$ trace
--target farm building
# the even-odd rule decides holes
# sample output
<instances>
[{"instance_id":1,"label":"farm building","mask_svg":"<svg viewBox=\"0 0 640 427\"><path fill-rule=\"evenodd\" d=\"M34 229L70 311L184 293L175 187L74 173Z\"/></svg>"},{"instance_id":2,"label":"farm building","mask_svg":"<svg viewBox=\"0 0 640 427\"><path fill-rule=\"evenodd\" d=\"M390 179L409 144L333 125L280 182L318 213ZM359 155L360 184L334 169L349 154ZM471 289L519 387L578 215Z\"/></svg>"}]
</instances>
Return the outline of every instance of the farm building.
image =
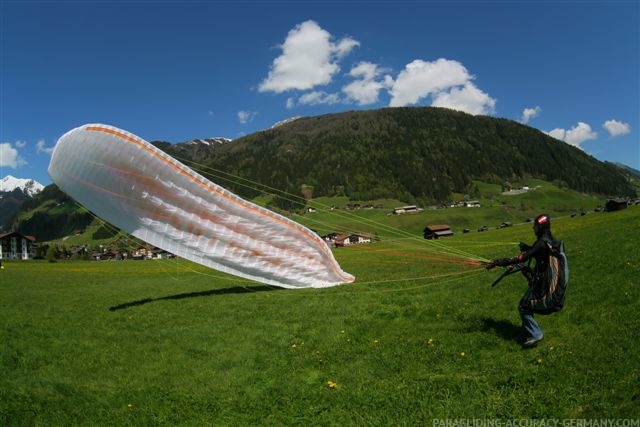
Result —
<instances>
[{"instance_id":1,"label":"farm building","mask_svg":"<svg viewBox=\"0 0 640 427\"><path fill-rule=\"evenodd\" d=\"M400 215L398 214L412 213L416 213L420 210L417 206L413 205L409 205L407 206L399 207L393 209L393 214Z\"/></svg>"},{"instance_id":2,"label":"farm building","mask_svg":"<svg viewBox=\"0 0 640 427\"><path fill-rule=\"evenodd\" d=\"M446 237L453 236L453 232L448 225L430 225L425 227L424 232L424 239L437 239L442 237Z\"/></svg>"},{"instance_id":3,"label":"farm building","mask_svg":"<svg viewBox=\"0 0 640 427\"><path fill-rule=\"evenodd\" d=\"M372 239L370 235L359 233L345 234L331 233L324 237L325 241L338 247L366 243L371 243Z\"/></svg>"},{"instance_id":4,"label":"farm building","mask_svg":"<svg viewBox=\"0 0 640 427\"><path fill-rule=\"evenodd\" d=\"M627 208L628 204L628 200L626 199L618 198L615 198L607 200L605 207L605 211L609 212L614 211L621 210Z\"/></svg>"},{"instance_id":5,"label":"farm building","mask_svg":"<svg viewBox=\"0 0 640 427\"><path fill-rule=\"evenodd\" d=\"M0 259L7 259L14 260L19 259L24 260L33 259L36 254L35 238L32 236L26 236L16 232L9 232L11 233L0 234Z\"/></svg>"}]
</instances>

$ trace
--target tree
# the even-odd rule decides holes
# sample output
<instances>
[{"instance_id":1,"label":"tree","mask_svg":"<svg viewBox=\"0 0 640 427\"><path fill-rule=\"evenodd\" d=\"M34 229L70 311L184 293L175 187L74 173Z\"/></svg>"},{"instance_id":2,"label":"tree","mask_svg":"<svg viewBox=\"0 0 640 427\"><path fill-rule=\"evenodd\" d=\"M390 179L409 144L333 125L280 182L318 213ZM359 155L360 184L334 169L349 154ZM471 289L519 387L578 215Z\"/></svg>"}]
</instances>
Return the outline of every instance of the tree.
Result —
<instances>
[{"instance_id":1,"label":"tree","mask_svg":"<svg viewBox=\"0 0 640 427\"><path fill-rule=\"evenodd\" d=\"M57 262L58 256L59 256L57 248L55 245L50 245L47 250L46 254L46 258L48 262L53 263Z\"/></svg>"}]
</instances>

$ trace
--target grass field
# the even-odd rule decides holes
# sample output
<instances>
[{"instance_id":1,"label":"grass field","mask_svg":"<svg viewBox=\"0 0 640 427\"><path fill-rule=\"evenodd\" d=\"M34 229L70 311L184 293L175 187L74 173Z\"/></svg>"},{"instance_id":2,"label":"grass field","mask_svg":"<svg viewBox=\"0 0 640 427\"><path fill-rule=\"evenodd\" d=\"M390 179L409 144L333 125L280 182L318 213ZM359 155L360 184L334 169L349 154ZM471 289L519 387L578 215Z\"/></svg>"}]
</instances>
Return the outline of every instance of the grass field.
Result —
<instances>
[{"instance_id":1,"label":"grass field","mask_svg":"<svg viewBox=\"0 0 640 427\"><path fill-rule=\"evenodd\" d=\"M632 207L624 211L553 219L554 234L565 241L571 265L571 280L565 310L551 316L538 318L546 338L536 349L523 350L513 340L520 326L516 305L526 286L522 277L510 276L494 289L489 286L500 272L463 267L436 259L434 247L427 241L398 240L336 250L336 256L345 270L358 277L355 284L319 290L280 290L238 280L181 260L105 262L6 262L0 276L0 425L432 425L433 419L612 418L640 418L640 248L640 207ZM458 234L446 242L449 248L487 258L515 255L518 241L533 241L530 224L482 233Z\"/></svg>"}]
</instances>

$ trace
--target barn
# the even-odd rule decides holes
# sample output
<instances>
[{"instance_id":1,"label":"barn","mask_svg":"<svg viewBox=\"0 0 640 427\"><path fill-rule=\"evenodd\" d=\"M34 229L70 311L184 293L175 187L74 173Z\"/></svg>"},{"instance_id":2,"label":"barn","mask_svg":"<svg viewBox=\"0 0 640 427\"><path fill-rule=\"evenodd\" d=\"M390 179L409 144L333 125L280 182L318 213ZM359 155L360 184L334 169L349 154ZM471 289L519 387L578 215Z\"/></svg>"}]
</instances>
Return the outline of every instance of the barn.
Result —
<instances>
[{"instance_id":1,"label":"barn","mask_svg":"<svg viewBox=\"0 0 640 427\"><path fill-rule=\"evenodd\" d=\"M605 211L609 212L621 210L627 208L628 204L628 200L627 199L619 198L614 198L607 200L607 201L605 205Z\"/></svg>"},{"instance_id":2,"label":"barn","mask_svg":"<svg viewBox=\"0 0 640 427\"><path fill-rule=\"evenodd\" d=\"M448 237L453 236L453 232L448 225L440 224L442 225L430 225L426 226L423 232L425 239L437 239L443 237Z\"/></svg>"}]
</instances>

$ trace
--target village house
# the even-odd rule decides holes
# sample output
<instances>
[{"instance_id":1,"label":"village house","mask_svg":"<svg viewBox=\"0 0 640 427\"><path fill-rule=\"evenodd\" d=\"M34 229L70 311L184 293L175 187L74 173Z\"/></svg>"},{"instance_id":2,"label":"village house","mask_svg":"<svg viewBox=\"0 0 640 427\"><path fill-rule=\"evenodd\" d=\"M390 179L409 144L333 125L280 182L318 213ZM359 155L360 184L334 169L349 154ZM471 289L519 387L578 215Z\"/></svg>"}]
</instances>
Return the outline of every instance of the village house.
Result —
<instances>
[{"instance_id":1,"label":"village house","mask_svg":"<svg viewBox=\"0 0 640 427\"><path fill-rule=\"evenodd\" d=\"M348 234L334 233L330 233L324 237L324 240L331 245L339 247L347 246L357 244L371 243L373 238L369 235L364 233L354 233Z\"/></svg>"},{"instance_id":2,"label":"village house","mask_svg":"<svg viewBox=\"0 0 640 427\"><path fill-rule=\"evenodd\" d=\"M131 258L135 260L167 259L173 258L176 256L162 249L154 247L148 246L144 247L144 246L131 251Z\"/></svg>"},{"instance_id":3,"label":"village house","mask_svg":"<svg viewBox=\"0 0 640 427\"><path fill-rule=\"evenodd\" d=\"M0 259L9 260L24 260L33 259L36 255L36 250L35 237L22 235L21 233L15 232L9 232L11 233L0 234Z\"/></svg>"}]
</instances>

